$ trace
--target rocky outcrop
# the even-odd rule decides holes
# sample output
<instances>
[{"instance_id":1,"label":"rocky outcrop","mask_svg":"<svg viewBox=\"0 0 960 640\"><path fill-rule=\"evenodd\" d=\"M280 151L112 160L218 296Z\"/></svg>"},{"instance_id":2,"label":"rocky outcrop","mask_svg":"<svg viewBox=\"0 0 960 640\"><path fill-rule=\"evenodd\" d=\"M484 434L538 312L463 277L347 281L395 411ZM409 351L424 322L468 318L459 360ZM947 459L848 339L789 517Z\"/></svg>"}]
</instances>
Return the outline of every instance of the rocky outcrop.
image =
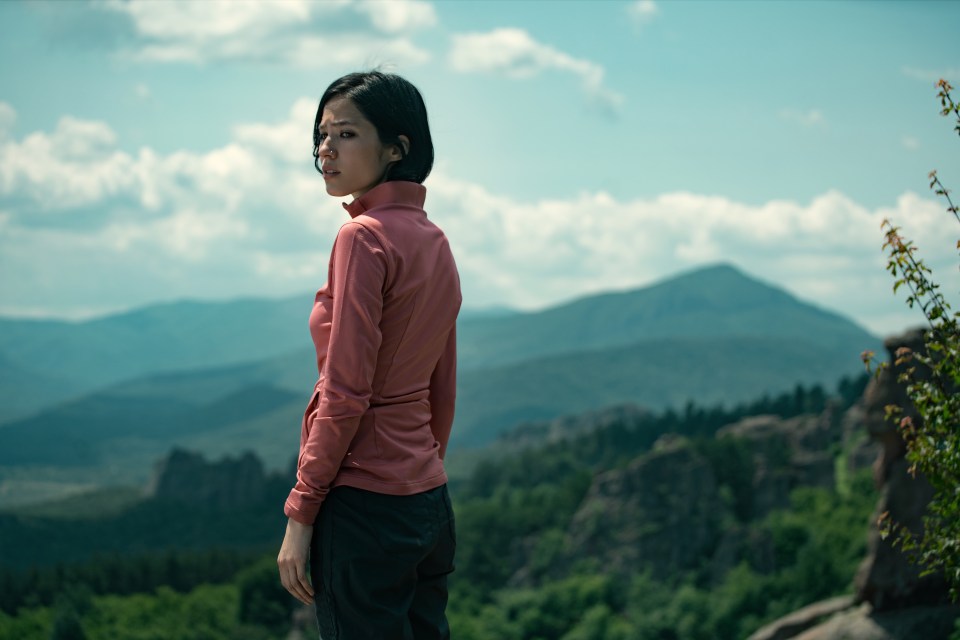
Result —
<instances>
[{"instance_id":1,"label":"rocky outcrop","mask_svg":"<svg viewBox=\"0 0 960 640\"><path fill-rule=\"evenodd\" d=\"M797 637L798 640L945 640L952 635L956 618L960 615L960 608L948 606L919 606L896 610L877 612L872 610L868 604L864 604L854 610L841 614Z\"/></svg>"},{"instance_id":2,"label":"rocky outcrop","mask_svg":"<svg viewBox=\"0 0 960 640\"><path fill-rule=\"evenodd\" d=\"M268 480L261 462L253 453L248 452L238 458L225 458L217 462L208 462L202 455L180 449L175 449L157 464L153 477L146 490L147 497L178 502L216 509L229 509L261 503L267 492Z\"/></svg>"},{"instance_id":3,"label":"rocky outcrop","mask_svg":"<svg viewBox=\"0 0 960 640\"><path fill-rule=\"evenodd\" d=\"M751 636L748 640L946 640L954 630L954 621L960 613L960 608L948 606L921 606L889 611L877 612L867 603L844 607L844 599L832 599L805 608L762 628ZM836 614L820 624L815 623L831 613ZM804 626L809 621L811 626Z\"/></svg>"},{"instance_id":4,"label":"rocky outcrop","mask_svg":"<svg viewBox=\"0 0 960 640\"><path fill-rule=\"evenodd\" d=\"M895 424L887 419L885 407L891 404L904 408L905 414L917 419L902 384L897 379L903 367L894 365L872 380L865 391L862 406L850 410L842 422L844 431L849 438L855 426L868 433L876 456L873 466L874 478L880 493L869 536L867 553L854 579L855 593L846 607L839 599L814 604L770 624L754 633L749 640L946 640L954 630L955 621L960 615L960 608L946 603L947 588L943 577L938 575L921 576L919 568L893 547L891 539L883 540L875 523L880 514L889 513L893 521L918 533L922 527L922 518L933 491L922 475L910 475L905 457L906 449ZM918 330L885 340L890 362L894 363L901 347L920 353L924 348L922 332ZM851 458L852 465L859 465L870 447L859 446Z\"/></svg>"},{"instance_id":5,"label":"rocky outcrop","mask_svg":"<svg viewBox=\"0 0 960 640\"><path fill-rule=\"evenodd\" d=\"M809 605L762 628L750 636L750 640L787 640L798 637L798 635L837 613L848 611L854 604L853 596L840 596Z\"/></svg>"},{"instance_id":6,"label":"rocky outcrop","mask_svg":"<svg viewBox=\"0 0 960 640\"><path fill-rule=\"evenodd\" d=\"M732 439L744 444L752 463L745 466L748 479L747 500L741 505L730 494L730 487L719 488L731 478L722 479L722 474L741 462L733 459L708 460L683 437L662 435L649 453L637 459L624 469L611 471L596 477L568 531L567 546L571 558L590 558L601 566L616 567L625 571L647 571L659 578L694 568L705 570L705 577L718 585L732 568L744 562L761 573L776 571L774 542L768 533L748 525L775 510L789 508L791 491L801 486L833 487L836 479L834 457L844 438L844 425L841 414L828 407L823 413L785 419L774 415L751 416L719 429L717 439Z\"/></svg>"},{"instance_id":7,"label":"rocky outcrop","mask_svg":"<svg viewBox=\"0 0 960 640\"><path fill-rule=\"evenodd\" d=\"M708 462L694 451L685 440L678 438L661 438L650 453L639 458L624 469L607 472L596 477L571 525L569 537L572 556L598 559L604 566L613 566L626 571L650 571L653 576L661 578L694 567L712 552L719 535L720 519L724 509L713 472Z\"/></svg>"},{"instance_id":8,"label":"rocky outcrop","mask_svg":"<svg viewBox=\"0 0 960 640\"><path fill-rule=\"evenodd\" d=\"M916 533L922 532L922 518L933 490L922 474L910 475L905 457L906 448L895 424L885 417L885 405L895 404L914 420L919 419L909 402L903 385L896 381L904 365L883 372L866 390L864 400L864 425L873 440L880 443L880 454L874 464L874 478L881 492L874 516L889 512L891 520ZM920 576L920 569L893 547L891 538L882 539L877 528L873 525L868 543L868 554L857 573L855 583L858 600L870 603L876 611L902 608L908 605L938 603L947 589L941 575ZM899 348L908 348L917 353L923 352L923 336L919 330L889 339L885 342L892 363Z\"/></svg>"},{"instance_id":9,"label":"rocky outcrop","mask_svg":"<svg viewBox=\"0 0 960 640\"><path fill-rule=\"evenodd\" d=\"M650 411L633 404L622 404L572 415L565 415L549 420L522 423L499 436L491 448L512 451L570 439L585 433L608 429L618 424L633 424L650 415Z\"/></svg>"},{"instance_id":10,"label":"rocky outcrop","mask_svg":"<svg viewBox=\"0 0 960 640\"><path fill-rule=\"evenodd\" d=\"M841 442L843 435L841 422L830 408L820 415L804 415L788 419L770 415L752 416L718 430L717 438L734 437L748 441L754 453L755 469L752 518L756 518L778 509L789 508L790 494L797 486L811 486L832 487L836 481L832 448Z\"/></svg>"}]
</instances>

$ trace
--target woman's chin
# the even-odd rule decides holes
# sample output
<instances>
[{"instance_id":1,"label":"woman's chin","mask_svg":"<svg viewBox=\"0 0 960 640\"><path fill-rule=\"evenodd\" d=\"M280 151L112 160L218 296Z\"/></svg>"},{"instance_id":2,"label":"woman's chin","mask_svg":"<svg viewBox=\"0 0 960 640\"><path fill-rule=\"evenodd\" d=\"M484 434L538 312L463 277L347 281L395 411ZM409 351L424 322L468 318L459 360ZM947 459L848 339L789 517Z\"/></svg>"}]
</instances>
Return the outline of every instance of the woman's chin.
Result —
<instances>
[{"instance_id":1,"label":"woman's chin","mask_svg":"<svg viewBox=\"0 0 960 640\"><path fill-rule=\"evenodd\" d=\"M325 186L327 194L331 196L341 198L346 197L350 195L349 191L346 191L341 188L339 188L335 185L328 182Z\"/></svg>"}]
</instances>

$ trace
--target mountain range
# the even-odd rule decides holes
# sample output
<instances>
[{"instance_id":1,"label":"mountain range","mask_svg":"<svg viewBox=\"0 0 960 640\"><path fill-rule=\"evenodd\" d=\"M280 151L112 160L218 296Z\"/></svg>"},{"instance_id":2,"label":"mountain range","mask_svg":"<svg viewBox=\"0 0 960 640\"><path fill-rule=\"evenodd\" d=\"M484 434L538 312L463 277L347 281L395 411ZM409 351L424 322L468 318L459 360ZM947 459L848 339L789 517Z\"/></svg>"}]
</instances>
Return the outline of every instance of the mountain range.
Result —
<instances>
[{"instance_id":1,"label":"mountain range","mask_svg":"<svg viewBox=\"0 0 960 640\"><path fill-rule=\"evenodd\" d=\"M144 483L154 462L176 445L214 456L255 450L271 468L286 468L295 456L303 407L316 378L315 359L306 329L311 295L294 299L172 303L85 322L0 320L0 480L0 505L27 501L89 486ZM513 425L626 402L653 409L681 407L686 403L730 405L803 385L833 385L841 378L863 370L858 355L865 349L879 350L879 340L846 318L813 305L724 264L679 275L646 288L591 296L536 312L463 313L458 330L458 409L451 445L451 462L464 449L484 446Z\"/></svg>"}]
</instances>

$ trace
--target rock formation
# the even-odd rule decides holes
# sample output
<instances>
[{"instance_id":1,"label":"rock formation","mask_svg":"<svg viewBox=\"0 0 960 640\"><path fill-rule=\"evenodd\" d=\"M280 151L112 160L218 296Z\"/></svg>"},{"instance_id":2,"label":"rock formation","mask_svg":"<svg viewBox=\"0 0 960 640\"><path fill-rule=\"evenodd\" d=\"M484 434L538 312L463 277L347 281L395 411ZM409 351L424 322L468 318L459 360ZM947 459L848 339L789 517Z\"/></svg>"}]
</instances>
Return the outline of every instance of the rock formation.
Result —
<instances>
[{"instance_id":1,"label":"rock formation","mask_svg":"<svg viewBox=\"0 0 960 640\"><path fill-rule=\"evenodd\" d=\"M867 386L861 407L854 407L843 421L847 431L854 422L869 433L871 440L879 444L878 454L873 466L875 481L881 493L876 509L868 543L868 551L854 579L855 595L847 600L834 599L806 607L766 626L752 635L749 640L938 640L947 640L954 628L954 622L960 614L960 608L946 604L947 589L942 576L933 575L921 577L919 568L913 564L887 540L880 537L875 520L887 511L894 521L916 532L921 530L923 513L932 494L931 488L921 475L911 476L905 458L906 448L895 426L885 416L885 407L890 404L899 406L916 419L903 386L896 380L902 368L894 366L884 371ZM891 363L895 362L897 351L904 346L920 354L924 349L922 332L918 330L887 339L885 345Z\"/></svg>"},{"instance_id":2,"label":"rock formation","mask_svg":"<svg viewBox=\"0 0 960 640\"><path fill-rule=\"evenodd\" d=\"M835 471L831 447L840 443L843 430L830 409L819 415L804 415L788 419L770 415L752 416L718 430L717 438L734 437L746 440L751 444L756 466L752 517L757 518L777 509L789 508L790 491L799 486L812 486L833 487L835 482Z\"/></svg>"},{"instance_id":3,"label":"rock formation","mask_svg":"<svg viewBox=\"0 0 960 640\"><path fill-rule=\"evenodd\" d=\"M596 477L569 528L567 542L571 559L591 558L603 566L614 566L627 572L648 571L655 577L666 577L701 567L718 584L732 568L743 562L761 572L775 571L774 543L767 534L748 525L773 511L790 507L790 493L799 486L833 487L835 480L834 451L844 439L844 422L829 408L820 415L806 415L786 419L772 415L751 416L718 430L717 439L732 439L744 444L750 461L744 467L747 486L743 488L744 504L720 489L725 482L718 476L740 462L732 460L706 460L688 440L675 435L662 435L650 451L625 468L609 471Z\"/></svg>"},{"instance_id":4,"label":"rock formation","mask_svg":"<svg viewBox=\"0 0 960 640\"><path fill-rule=\"evenodd\" d=\"M650 415L650 411L633 404L622 404L572 415L566 415L544 421L524 422L500 435L492 447L508 451L515 451L521 448L541 446L545 443L555 442L572 438L584 433L603 430L619 423L635 423L645 417Z\"/></svg>"},{"instance_id":5,"label":"rock formation","mask_svg":"<svg viewBox=\"0 0 960 640\"><path fill-rule=\"evenodd\" d=\"M169 455L158 463L151 481L145 491L148 497L185 503L213 509L231 509L260 503L266 496L268 479L261 462L253 453L248 452L237 458L225 458L217 462L208 462L202 455L175 448Z\"/></svg>"},{"instance_id":6,"label":"rock formation","mask_svg":"<svg viewBox=\"0 0 960 640\"><path fill-rule=\"evenodd\" d=\"M874 516L879 519L880 514L889 513L892 520L916 533L922 532L922 518L927 504L932 496L932 489L921 473L914 477L908 472L909 465L905 459L906 447L897 430L896 424L885 418L884 408L888 403L904 407L904 413L916 420L920 419L909 403L903 385L895 381L903 367L899 366L885 372L866 390L864 400L864 425L872 439L880 443L880 454L874 464L874 478L881 493ZM875 611L898 609L915 604L932 604L941 599L946 587L943 577L938 575L920 576L920 568L909 562L905 555L893 547L890 539L882 540L875 525L871 529L867 556L858 571L855 582L858 600L870 603ZM886 340L885 345L892 357L903 346L919 353L924 349L922 333L915 331L902 336Z\"/></svg>"},{"instance_id":7,"label":"rock formation","mask_svg":"<svg viewBox=\"0 0 960 640\"><path fill-rule=\"evenodd\" d=\"M639 458L622 470L609 471L597 477L572 522L569 533L572 556L596 558L605 566L615 566L628 571L650 570L653 576L664 577L676 571L691 569L716 546L723 509L716 481L709 463L682 439L662 437L650 453Z\"/></svg>"}]
</instances>

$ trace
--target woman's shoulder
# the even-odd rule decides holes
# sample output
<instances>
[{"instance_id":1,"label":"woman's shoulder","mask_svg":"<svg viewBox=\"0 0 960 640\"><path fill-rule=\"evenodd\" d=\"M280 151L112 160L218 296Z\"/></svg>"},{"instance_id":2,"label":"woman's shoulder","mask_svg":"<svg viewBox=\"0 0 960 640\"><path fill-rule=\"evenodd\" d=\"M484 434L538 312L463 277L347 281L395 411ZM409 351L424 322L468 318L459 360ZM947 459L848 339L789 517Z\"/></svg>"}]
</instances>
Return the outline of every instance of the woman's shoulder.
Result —
<instances>
[{"instance_id":1,"label":"woman's shoulder","mask_svg":"<svg viewBox=\"0 0 960 640\"><path fill-rule=\"evenodd\" d=\"M338 231L334 244L334 252L347 246L365 248L369 252L385 252L388 244L383 226L377 219L366 215L362 215L353 218L342 225Z\"/></svg>"}]
</instances>

